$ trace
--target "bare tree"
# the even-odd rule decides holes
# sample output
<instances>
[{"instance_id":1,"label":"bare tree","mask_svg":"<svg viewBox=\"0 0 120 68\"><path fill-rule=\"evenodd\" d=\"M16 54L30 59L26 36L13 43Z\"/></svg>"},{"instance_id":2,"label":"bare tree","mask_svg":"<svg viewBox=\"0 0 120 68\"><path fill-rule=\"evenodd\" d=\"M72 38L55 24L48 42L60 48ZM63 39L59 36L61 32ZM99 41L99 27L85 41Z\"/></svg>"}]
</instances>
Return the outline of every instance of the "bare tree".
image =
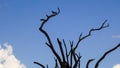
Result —
<instances>
[{"instance_id":1,"label":"bare tree","mask_svg":"<svg viewBox=\"0 0 120 68\"><path fill-rule=\"evenodd\" d=\"M42 23L39 28L40 32L42 32L45 36L47 39L46 45L48 46L54 55L55 56L54 60L55 58L55 67L53 68L80 68L80 62L81 64L80 60L82 56L80 55L81 54L76 52L76 51L78 47L80 42L90 36L91 36L92 32L98 31L104 28L109 27L109 24L106 24L107 20L104 21L100 27L96 28L94 28L90 29L87 35L83 36L82 33L80 35L76 44L74 46L74 41L70 41L70 50L67 49L67 47L66 43L64 39L60 40L58 37L56 41L57 41L61 54L60 56L56 51L54 47L54 44L53 44L51 39L49 35L43 28L44 26L48 21L49 20L54 17L58 15L60 13L60 9L58 7L58 12L54 11L53 10L51 15L46 15L47 18L45 19L41 19ZM120 47L120 44L117 45L117 46L107 51L102 55L104 56L101 56L97 62L96 61L95 68L98 68L99 65L104 58L110 53L115 50L119 47ZM48 65L46 65L46 66L38 62L33 62L43 68L48 68ZM89 64L96 59L89 59L86 64L86 68L89 68Z\"/></svg>"}]
</instances>

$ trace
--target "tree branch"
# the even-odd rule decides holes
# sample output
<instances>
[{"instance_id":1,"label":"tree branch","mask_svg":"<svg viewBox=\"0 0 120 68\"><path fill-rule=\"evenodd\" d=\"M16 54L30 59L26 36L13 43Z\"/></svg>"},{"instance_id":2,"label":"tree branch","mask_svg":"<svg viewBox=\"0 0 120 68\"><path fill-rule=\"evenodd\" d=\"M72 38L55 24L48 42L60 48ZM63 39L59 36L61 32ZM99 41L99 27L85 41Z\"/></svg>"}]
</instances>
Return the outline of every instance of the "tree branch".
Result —
<instances>
[{"instance_id":1,"label":"tree branch","mask_svg":"<svg viewBox=\"0 0 120 68\"><path fill-rule=\"evenodd\" d=\"M106 19L99 28L94 28L90 29L88 34L82 37L82 33L81 33L77 43L75 47L74 46L74 50L76 50L80 42L84 39L90 36L91 36L91 34L92 32L100 30L104 28L109 27L109 24L105 25L105 24L107 21Z\"/></svg>"},{"instance_id":2,"label":"tree branch","mask_svg":"<svg viewBox=\"0 0 120 68\"><path fill-rule=\"evenodd\" d=\"M70 40L70 47L71 45L70 54L70 67L72 68L73 63L72 58L73 60L72 56L73 58L73 41L71 42Z\"/></svg>"},{"instance_id":3,"label":"tree branch","mask_svg":"<svg viewBox=\"0 0 120 68\"><path fill-rule=\"evenodd\" d=\"M89 59L86 65L86 68L89 68L89 64L96 59Z\"/></svg>"},{"instance_id":4,"label":"tree branch","mask_svg":"<svg viewBox=\"0 0 120 68\"><path fill-rule=\"evenodd\" d=\"M59 38L57 38L57 42L58 42L61 53L63 61L63 62L67 62L65 60L64 51L63 50L61 40L60 42Z\"/></svg>"},{"instance_id":5,"label":"tree branch","mask_svg":"<svg viewBox=\"0 0 120 68\"><path fill-rule=\"evenodd\" d=\"M55 68L59 68L57 59L55 58L54 57L55 63Z\"/></svg>"},{"instance_id":6,"label":"tree branch","mask_svg":"<svg viewBox=\"0 0 120 68\"><path fill-rule=\"evenodd\" d=\"M96 68L98 68L99 65L102 60L105 59L106 56L110 53L115 50L119 47L120 47L120 44L118 44L118 45L111 49L105 52L101 58L96 62L95 67Z\"/></svg>"},{"instance_id":7,"label":"tree branch","mask_svg":"<svg viewBox=\"0 0 120 68\"><path fill-rule=\"evenodd\" d=\"M57 15L60 13L60 9L58 8L58 12L52 11L52 14L51 15L46 15L47 17L46 19L41 19L42 22L42 24L41 24L39 29L45 35L48 41L48 43L46 43L49 47L52 50L53 54L55 55L58 60L60 64L62 63L60 56L57 53L54 48L50 38L47 32L43 29L43 27L48 20ZM49 44L48 44L49 43Z\"/></svg>"},{"instance_id":8,"label":"tree branch","mask_svg":"<svg viewBox=\"0 0 120 68\"><path fill-rule=\"evenodd\" d=\"M42 67L43 68L44 68L46 67L38 62L34 62L34 64L36 64Z\"/></svg>"},{"instance_id":9,"label":"tree branch","mask_svg":"<svg viewBox=\"0 0 120 68\"><path fill-rule=\"evenodd\" d=\"M80 62L80 57L81 59L80 53L78 57L77 55L78 58L75 63L73 67L73 68L77 68L77 66L81 67L78 65Z\"/></svg>"},{"instance_id":10,"label":"tree branch","mask_svg":"<svg viewBox=\"0 0 120 68\"><path fill-rule=\"evenodd\" d=\"M66 60L69 64L68 57L68 53L66 44L64 39L63 38L63 43L65 48L65 52Z\"/></svg>"}]
</instances>

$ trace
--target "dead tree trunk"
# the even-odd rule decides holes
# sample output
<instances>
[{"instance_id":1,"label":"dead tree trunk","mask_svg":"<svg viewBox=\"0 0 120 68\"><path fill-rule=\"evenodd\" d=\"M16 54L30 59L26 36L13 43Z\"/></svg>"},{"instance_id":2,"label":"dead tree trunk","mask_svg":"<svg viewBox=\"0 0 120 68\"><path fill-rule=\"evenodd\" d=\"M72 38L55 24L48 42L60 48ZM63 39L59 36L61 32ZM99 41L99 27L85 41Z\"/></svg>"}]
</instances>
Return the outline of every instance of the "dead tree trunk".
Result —
<instances>
[{"instance_id":1,"label":"dead tree trunk","mask_svg":"<svg viewBox=\"0 0 120 68\"><path fill-rule=\"evenodd\" d=\"M57 39L58 40L56 40L60 49L61 55L59 55L56 51L54 47L54 44L53 44L51 39L49 35L43 28L44 26L48 21L49 20L54 17L58 15L60 13L60 9L58 7L58 12L52 11L52 14L50 15L46 15L47 18L45 19L41 19L42 23L40 26L39 30L44 34L47 39L46 45L48 46L54 55L55 57L55 67L53 68L80 68L80 60L82 56L81 57L80 53L76 53L76 49L78 48L80 42L90 36L91 36L92 32L97 31L98 31L104 28L109 27L109 24L106 25L107 20L104 21L100 27L96 28L94 28L90 29L87 35L83 36L82 33L80 35L76 44L74 45L73 43L75 42L71 41L70 42L70 50L68 51L66 43L64 39L62 40L61 41L58 37ZM95 67L96 68L98 68L99 65L102 60L110 53L115 50L119 47L120 47L120 44L117 45L117 46L105 52L105 54L96 62ZM33 62L43 68L48 68L48 65L46 65L46 66L38 62ZM89 64L94 60L96 59L89 59L86 65L86 68L89 68Z\"/></svg>"}]
</instances>

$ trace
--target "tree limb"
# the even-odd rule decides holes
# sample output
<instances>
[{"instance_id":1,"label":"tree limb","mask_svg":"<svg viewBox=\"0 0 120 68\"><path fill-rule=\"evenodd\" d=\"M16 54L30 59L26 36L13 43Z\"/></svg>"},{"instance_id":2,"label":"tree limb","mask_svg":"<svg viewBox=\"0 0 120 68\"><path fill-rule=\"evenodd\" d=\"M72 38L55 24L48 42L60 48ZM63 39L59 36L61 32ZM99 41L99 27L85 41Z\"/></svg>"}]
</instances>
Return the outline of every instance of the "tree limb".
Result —
<instances>
[{"instance_id":1,"label":"tree limb","mask_svg":"<svg viewBox=\"0 0 120 68\"><path fill-rule=\"evenodd\" d=\"M73 41L70 41L70 48L71 46L70 50L69 54L71 54L67 56L70 56L70 67L72 68L73 63L72 58L73 60L72 56L73 58Z\"/></svg>"},{"instance_id":2,"label":"tree limb","mask_svg":"<svg viewBox=\"0 0 120 68\"><path fill-rule=\"evenodd\" d=\"M96 68L98 68L99 65L102 60L105 59L106 56L110 53L115 50L119 47L120 47L120 44L118 44L118 45L111 49L105 52L101 58L96 62L95 67Z\"/></svg>"},{"instance_id":3,"label":"tree limb","mask_svg":"<svg viewBox=\"0 0 120 68\"><path fill-rule=\"evenodd\" d=\"M55 63L55 68L59 68L57 59L55 58L54 57Z\"/></svg>"},{"instance_id":4,"label":"tree limb","mask_svg":"<svg viewBox=\"0 0 120 68\"><path fill-rule=\"evenodd\" d=\"M80 53L78 57L77 55L78 58L75 63L73 67L73 68L77 68L77 66L79 66L79 68L81 67L78 65L80 63L80 57L81 59Z\"/></svg>"},{"instance_id":5,"label":"tree limb","mask_svg":"<svg viewBox=\"0 0 120 68\"><path fill-rule=\"evenodd\" d=\"M109 24L105 25L105 24L107 21L106 19L99 28L94 28L90 29L88 34L82 37L82 32L80 35L77 43L75 47L74 46L74 50L76 50L80 42L84 39L90 36L91 36L91 34L92 32L100 30L104 28L109 27Z\"/></svg>"},{"instance_id":6,"label":"tree limb","mask_svg":"<svg viewBox=\"0 0 120 68\"><path fill-rule=\"evenodd\" d=\"M66 60L69 64L68 56L68 53L66 44L64 39L63 38L63 43L65 48L65 52Z\"/></svg>"},{"instance_id":7,"label":"tree limb","mask_svg":"<svg viewBox=\"0 0 120 68\"><path fill-rule=\"evenodd\" d=\"M34 62L34 64L36 64L42 67L43 68L44 68L46 67L38 62Z\"/></svg>"},{"instance_id":8,"label":"tree limb","mask_svg":"<svg viewBox=\"0 0 120 68\"><path fill-rule=\"evenodd\" d=\"M51 15L46 15L47 17L46 19L41 19L42 22L42 24L41 24L39 29L45 35L48 41L48 43L46 43L49 47L52 50L53 54L55 55L58 60L60 64L62 63L60 56L57 53L54 48L50 38L47 32L43 29L43 27L48 20L57 15L60 13L60 9L58 8L58 12L52 11L52 14ZM48 44L49 43L49 44Z\"/></svg>"},{"instance_id":9,"label":"tree limb","mask_svg":"<svg viewBox=\"0 0 120 68\"><path fill-rule=\"evenodd\" d=\"M67 62L65 60L64 51L63 50L61 40L60 42L59 38L57 38L57 42L58 42L61 53L63 61L63 62Z\"/></svg>"},{"instance_id":10,"label":"tree limb","mask_svg":"<svg viewBox=\"0 0 120 68\"><path fill-rule=\"evenodd\" d=\"M89 59L86 65L86 68L89 68L89 64L96 59Z\"/></svg>"}]
</instances>

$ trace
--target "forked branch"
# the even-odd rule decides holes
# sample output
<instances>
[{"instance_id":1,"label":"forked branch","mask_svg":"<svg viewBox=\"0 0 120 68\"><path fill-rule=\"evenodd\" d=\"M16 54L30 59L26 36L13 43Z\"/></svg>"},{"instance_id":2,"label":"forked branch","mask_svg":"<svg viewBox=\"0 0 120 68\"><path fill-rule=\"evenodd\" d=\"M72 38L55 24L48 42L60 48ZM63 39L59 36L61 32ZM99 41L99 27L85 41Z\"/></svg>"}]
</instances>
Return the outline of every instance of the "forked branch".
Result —
<instances>
[{"instance_id":1,"label":"forked branch","mask_svg":"<svg viewBox=\"0 0 120 68\"><path fill-rule=\"evenodd\" d=\"M54 55L55 55L61 65L62 61L60 57L57 53L54 48L51 40L48 34L43 28L43 27L45 24L45 22L46 24L48 20L57 15L60 13L60 9L58 7L58 12L52 11L52 14L50 15L46 15L47 18L45 19L41 19L42 23L40 26L39 30L45 35L48 41L48 43L46 43L52 51Z\"/></svg>"},{"instance_id":2,"label":"forked branch","mask_svg":"<svg viewBox=\"0 0 120 68\"><path fill-rule=\"evenodd\" d=\"M82 37L82 32L80 35L76 45L74 48L74 50L76 50L80 42L86 38L90 36L91 36L92 32L100 30L104 28L109 27L109 24L105 25L105 22L106 24L107 20L105 20L100 27L96 28L94 28L90 29L88 34Z\"/></svg>"}]
</instances>

